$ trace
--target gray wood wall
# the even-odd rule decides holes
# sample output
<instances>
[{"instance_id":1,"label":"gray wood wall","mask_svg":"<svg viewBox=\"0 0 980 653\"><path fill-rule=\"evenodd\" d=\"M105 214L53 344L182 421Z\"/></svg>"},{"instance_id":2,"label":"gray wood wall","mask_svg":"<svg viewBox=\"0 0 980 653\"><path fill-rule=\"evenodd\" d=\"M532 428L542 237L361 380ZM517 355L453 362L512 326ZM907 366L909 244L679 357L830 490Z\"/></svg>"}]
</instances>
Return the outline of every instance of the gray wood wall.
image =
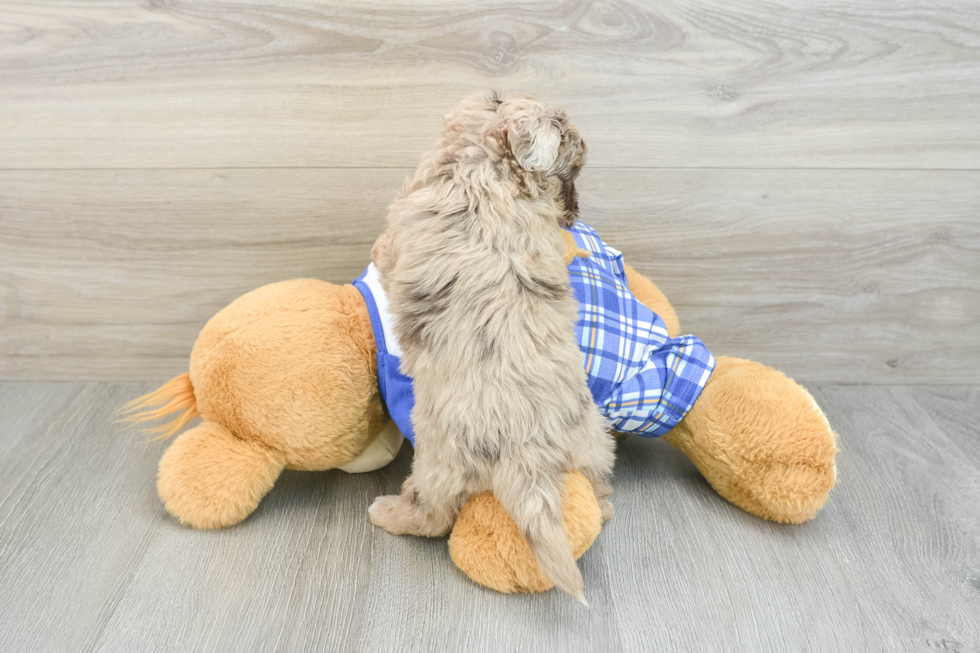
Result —
<instances>
[{"instance_id":1,"label":"gray wood wall","mask_svg":"<svg viewBox=\"0 0 980 653\"><path fill-rule=\"evenodd\" d=\"M756 358L808 381L860 383L980 383L980 4L974 1L786 0L779 2L431 2L294 0L97 2L0 2L0 379L160 380L183 370L196 333L210 316L235 297L263 283L304 275L345 282L362 270L391 198L420 155L437 136L443 114L463 95L488 87L531 94L566 107L590 146L590 165L581 177L583 218L664 289L679 311L683 329L701 336L715 352Z\"/></svg>"}]
</instances>

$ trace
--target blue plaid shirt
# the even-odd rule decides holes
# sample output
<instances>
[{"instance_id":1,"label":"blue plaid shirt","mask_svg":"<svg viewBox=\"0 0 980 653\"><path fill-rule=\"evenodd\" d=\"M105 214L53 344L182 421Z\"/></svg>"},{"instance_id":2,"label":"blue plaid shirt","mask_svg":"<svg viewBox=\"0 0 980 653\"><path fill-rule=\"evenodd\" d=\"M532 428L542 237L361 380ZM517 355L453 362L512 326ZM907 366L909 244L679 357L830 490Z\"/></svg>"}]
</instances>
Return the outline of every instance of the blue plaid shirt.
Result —
<instances>
[{"instance_id":1,"label":"blue plaid shirt","mask_svg":"<svg viewBox=\"0 0 980 653\"><path fill-rule=\"evenodd\" d=\"M588 258L577 258L569 265L570 283L579 305L576 335L583 354L583 362L594 401L616 430L651 437L661 436L673 428L693 406L715 366L715 360L700 339L689 335L671 339L661 318L639 301L628 288L622 254L602 241L591 227L579 221L569 229L580 248L592 252ZM377 271L373 264L353 283L365 298L378 348L378 371L380 391L389 413L403 434L415 445L410 413L415 402L411 379L400 372L400 349Z\"/></svg>"},{"instance_id":2,"label":"blue plaid shirt","mask_svg":"<svg viewBox=\"0 0 980 653\"><path fill-rule=\"evenodd\" d=\"M603 242L592 228L578 221L570 229L579 247L592 253L588 258L576 258L569 266L570 282L579 304L579 317L576 330L590 389L597 404L616 430L652 437L661 436L673 428L692 408L715 366L715 359L700 339L687 335L671 339L661 318L637 299L628 288L622 253Z\"/></svg>"}]
</instances>

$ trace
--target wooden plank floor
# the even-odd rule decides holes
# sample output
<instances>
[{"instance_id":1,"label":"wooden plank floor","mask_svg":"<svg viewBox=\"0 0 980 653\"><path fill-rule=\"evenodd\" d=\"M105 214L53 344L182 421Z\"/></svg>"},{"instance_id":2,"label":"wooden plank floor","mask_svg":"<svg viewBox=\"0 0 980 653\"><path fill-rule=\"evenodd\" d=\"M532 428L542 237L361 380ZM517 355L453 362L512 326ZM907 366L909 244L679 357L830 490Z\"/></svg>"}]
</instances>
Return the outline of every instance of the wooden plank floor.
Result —
<instances>
[{"instance_id":1,"label":"wooden plank floor","mask_svg":"<svg viewBox=\"0 0 980 653\"><path fill-rule=\"evenodd\" d=\"M980 418L980 388L964 386L817 386L810 388L840 434L839 481L818 519L802 526L775 525L750 516L720 500L685 458L662 442L630 437L620 444L615 476L616 515L581 562L591 609L582 608L563 595L505 596L471 584L449 561L445 541L390 536L369 525L365 510L375 495L396 489L408 470L411 453L407 446L391 466L367 475L287 472L251 519L222 532L197 532L179 526L163 509L154 493L154 473L162 448L110 425L113 407L150 386L100 383L3 383L0 392L0 651L275 651L298 650L500 651L505 650L579 651L726 650L765 651L980 651L980 443L975 426Z\"/></svg>"}]
</instances>

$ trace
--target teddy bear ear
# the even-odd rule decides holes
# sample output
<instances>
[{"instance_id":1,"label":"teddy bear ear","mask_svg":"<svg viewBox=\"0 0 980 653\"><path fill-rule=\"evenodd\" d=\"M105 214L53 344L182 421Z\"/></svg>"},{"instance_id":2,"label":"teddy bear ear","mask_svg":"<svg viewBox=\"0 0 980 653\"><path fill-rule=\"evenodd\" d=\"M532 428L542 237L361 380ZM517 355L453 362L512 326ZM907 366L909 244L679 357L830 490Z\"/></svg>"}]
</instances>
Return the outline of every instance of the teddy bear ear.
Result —
<instances>
[{"instance_id":1,"label":"teddy bear ear","mask_svg":"<svg viewBox=\"0 0 980 653\"><path fill-rule=\"evenodd\" d=\"M554 167L558 158L561 141L562 117L555 112L544 111L537 107L532 106L516 111L510 115L506 125L508 145L517 162L523 169L534 172L546 172Z\"/></svg>"}]
</instances>

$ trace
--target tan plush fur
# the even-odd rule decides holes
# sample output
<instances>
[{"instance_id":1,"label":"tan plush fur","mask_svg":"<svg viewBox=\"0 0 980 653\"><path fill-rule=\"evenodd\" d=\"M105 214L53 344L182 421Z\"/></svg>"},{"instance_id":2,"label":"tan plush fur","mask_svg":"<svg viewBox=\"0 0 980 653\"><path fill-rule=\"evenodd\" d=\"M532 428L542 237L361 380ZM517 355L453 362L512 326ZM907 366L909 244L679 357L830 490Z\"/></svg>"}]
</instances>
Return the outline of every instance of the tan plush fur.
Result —
<instances>
[{"instance_id":1,"label":"tan plush fur","mask_svg":"<svg viewBox=\"0 0 980 653\"><path fill-rule=\"evenodd\" d=\"M201 529L218 528L239 522L254 511L260 501L271 488L283 467L281 454L256 441L244 440L235 436L220 424L206 422L181 434L161 458L158 476L158 492L168 510L186 524Z\"/></svg>"},{"instance_id":2,"label":"tan plush fur","mask_svg":"<svg viewBox=\"0 0 980 653\"><path fill-rule=\"evenodd\" d=\"M799 523L813 518L826 499L835 482L836 437L823 414L806 390L778 371L749 360L718 356L716 368L693 409L665 438L690 457L719 494L748 512L779 522Z\"/></svg>"},{"instance_id":3,"label":"tan plush fur","mask_svg":"<svg viewBox=\"0 0 980 653\"><path fill-rule=\"evenodd\" d=\"M262 443L282 453L286 468L306 470L331 469L354 459L383 426L385 419L377 383L376 348L366 306L359 292L352 285L338 286L315 280L299 280L267 285L239 298L209 321L202 331L191 354L190 378L196 394L198 411L205 420L219 422L239 438ZM266 392L269 387L282 390Z\"/></svg>"},{"instance_id":4,"label":"tan plush fur","mask_svg":"<svg viewBox=\"0 0 980 653\"><path fill-rule=\"evenodd\" d=\"M574 333L579 305L572 294L564 256L567 246L560 227L574 223L574 179L585 160L585 145L563 112L527 97L509 100L492 93L467 98L446 117L442 138L423 161L389 210L386 242L374 251L403 351L401 369L413 379L415 444L413 470L400 496L380 497L370 509L371 521L391 532L440 537L450 530L462 505L473 494L491 490L515 520L545 572L557 586L582 601L582 579L571 552L561 517L562 478L574 468L584 473L596 491L603 512L611 517L608 477L612 470L614 442L590 392Z\"/></svg>"},{"instance_id":5,"label":"tan plush fur","mask_svg":"<svg viewBox=\"0 0 980 653\"><path fill-rule=\"evenodd\" d=\"M162 410L137 412L128 421L141 422L181 409L179 420L164 426L166 436L199 414L205 423L181 435L160 461L158 490L169 511L184 523L200 528L217 528L235 524L250 514L283 468L315 470L336 468L356 458L381 430L387 421L378 390L376 348L366 306L360 293L351 285L337 286L318 280L303 279L267 285L244 295L214 316L204 327L191 353L190 372L175 378L160 389L123 407L132 410L163 403Z\"/></svg>"}]
</instances>

